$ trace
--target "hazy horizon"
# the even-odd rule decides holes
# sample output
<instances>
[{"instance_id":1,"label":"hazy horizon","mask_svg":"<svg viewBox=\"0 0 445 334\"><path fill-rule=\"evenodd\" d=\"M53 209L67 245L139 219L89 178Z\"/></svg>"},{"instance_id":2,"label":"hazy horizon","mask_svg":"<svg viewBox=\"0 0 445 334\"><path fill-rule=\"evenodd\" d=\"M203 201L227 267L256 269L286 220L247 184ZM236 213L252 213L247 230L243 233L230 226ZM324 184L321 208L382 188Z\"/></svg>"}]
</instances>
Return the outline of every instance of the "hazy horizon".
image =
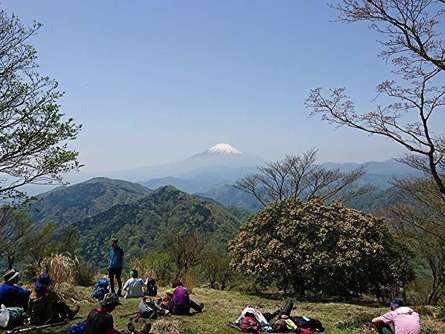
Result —
<instances>
[{"instance_id":1,"label":"hazy horizon","mask_svg":"<svg viewBox=\"0 0 445 334\"><path fill-rule=\"evenodd\" d=\"M375 85L390 76L390 70L377 55L380 50L376 35L364 25L347 25L336 22L336 12L321 1L304 2L284 1L277 3L266 1L238 2L180 1L120 2L116 1L68 2L9 0L2 3L6 11L17 15L26 26L37 20L44 25L30 41L38 50L39 71L57 80L66 94L61 100L62 112L83 124L83 129L73 147L79 151L84 172L95 173L158 165L181 160L221 142L229 143L243 152L269 160L280 160L285 154L302 152L312 148L319 148L319 161L346 162L380 161L403 155L404 151L393 143L346 128L335 129L316 117L310 118L303 104L311 88L345 86L357 105L362 108L369 108L375 96Z\"/></svg>"}]
</instances>

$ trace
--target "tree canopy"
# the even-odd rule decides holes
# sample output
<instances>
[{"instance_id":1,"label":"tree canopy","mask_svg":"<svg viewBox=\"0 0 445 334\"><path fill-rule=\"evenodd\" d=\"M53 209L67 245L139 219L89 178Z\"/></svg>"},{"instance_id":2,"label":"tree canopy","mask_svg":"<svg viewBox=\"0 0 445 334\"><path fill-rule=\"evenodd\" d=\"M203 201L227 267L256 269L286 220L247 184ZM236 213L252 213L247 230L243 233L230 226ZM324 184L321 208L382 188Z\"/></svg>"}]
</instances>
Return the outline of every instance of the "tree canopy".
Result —
<instances>
[{"instance_id":1,"label":"tree canopy","mask_svg":"<svg viewBox=\"0 0 445 334\"><path fill-rule=\"evenodd\" d=\"M60 111L58 101L64 93L59 90L57 82L36 72L38 67L36 50L27 42L42 26L36 22L32 27L25 27L17 17L8 15L5 11L0 11L0 197L10 197L20 194L18 188L26 184L39 184L58 183L62 182L62 174L77 168L81 165L77 162L78 153L68 148L68 142L75 139L81 127L70 118L66 119Z\"/></svg>"}]
</instances>

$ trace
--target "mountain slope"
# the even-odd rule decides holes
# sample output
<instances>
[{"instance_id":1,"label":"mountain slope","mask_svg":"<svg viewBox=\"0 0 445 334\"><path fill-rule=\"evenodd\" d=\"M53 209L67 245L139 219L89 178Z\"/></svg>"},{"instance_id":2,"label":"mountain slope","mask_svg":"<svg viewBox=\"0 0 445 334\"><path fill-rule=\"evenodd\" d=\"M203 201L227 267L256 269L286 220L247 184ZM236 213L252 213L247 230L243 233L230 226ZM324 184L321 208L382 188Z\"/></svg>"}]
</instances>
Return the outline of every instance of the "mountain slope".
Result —
<instances>
[{"instance_id":1,"label":"mountain slope","mask_svg":"<svg viewBox=\"0 0 445 334\"><path fill-rule=\"evenodd\" d=\"M105 211L76 224L82 236L82 255L93 263L105 265L109 239L113 236L117 236L128 257L140 256L142 251L157 249L162 249L168 237L182 231L193 231L201 234L203 238L215 240L224 243L233 238L237 232L241 223L239 219L232 215L230 211L211 201L187 194L172 187L163 187L146 196L132 203L117 205Z\"/></svg>"},{"instance_id":2,"label":"mountain slope","mask_svg":"<svg viewBox=\"0 0 445 334\"><path fill-rule=\"evenodd\" d=\"M245 192L234 186L229 184L218 187L213 188L206 192L201 195L212 199L222 204L227 207L233 207L242 208L247 210L251 212L255 212L262 208L261 204L258 201L254 196L250 194Z\"/></svg>"},{"instance_id":3,"label":"mountain slope","mask_svg":"<svg viewBox=\"0 0 445 334\"><path fill-rule=\"evenodd\" d=\"M78 222L88 217L93 216L110 208L118 204L125 204L130 203L149 194L151 191L142 185L120 180L116 180L104 178L94 178L84 182L66 187L60 187L46 193L37 196L29 210L30 217L39 225L53 223L59 226L64 226Z\"/></svg>"}]
</instances>

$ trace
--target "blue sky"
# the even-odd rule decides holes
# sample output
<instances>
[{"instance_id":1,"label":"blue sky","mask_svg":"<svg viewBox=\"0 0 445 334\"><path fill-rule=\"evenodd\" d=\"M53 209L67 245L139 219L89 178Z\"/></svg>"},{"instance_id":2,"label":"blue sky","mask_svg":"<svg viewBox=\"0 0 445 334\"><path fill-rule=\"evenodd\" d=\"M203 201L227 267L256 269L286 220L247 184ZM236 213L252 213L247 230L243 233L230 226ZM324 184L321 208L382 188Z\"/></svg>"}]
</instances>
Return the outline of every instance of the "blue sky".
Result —
<instances>
[{"instance_id":1,"label":"blue sky","mask_svg":"<svg viewBox=\"0 0 445 334\"><path fill-rule=\"evenodd\" d=\"M313 147L319 148L321 161L359 161L388 159L403 152L399 147L387 141L345 128L335 129L316 118L309 118L303 103L311 88L345 86L359 107L367 109L375 95L375 86L389 75L389 68L376 56L379 51L378 36L364 25L347 25L335 22L336 14L323 0L237 1L196 0L180 1L159 0L155 1L91 1L10 0L1 2L4 8L20 17L26 25L35 19L45 25L31 41L38 51L41 72L57 79L66 94L61 101L63 112L83 124L84 128L74 146L80 153L86 171L116 170L161 163L182 159L220 142L228 142L242 151L269 159L279 159L287 153L297 153Z\"/></svg>"}]
</instances>

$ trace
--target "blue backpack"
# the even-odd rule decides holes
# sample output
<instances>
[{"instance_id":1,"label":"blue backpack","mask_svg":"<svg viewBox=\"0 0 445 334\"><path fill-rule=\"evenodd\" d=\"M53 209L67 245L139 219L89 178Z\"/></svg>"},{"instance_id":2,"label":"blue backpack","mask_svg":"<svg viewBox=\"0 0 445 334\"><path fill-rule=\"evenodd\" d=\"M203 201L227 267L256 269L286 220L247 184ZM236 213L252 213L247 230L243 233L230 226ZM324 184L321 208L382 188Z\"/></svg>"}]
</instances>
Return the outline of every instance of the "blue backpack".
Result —
<instances>
[{"instance_id":1,"label":"blue backpack","mask_svg":"<svg viewBox=\"0 0 445 334\"><path fill-rule=\"evenodd\" d=\"M102 300L104 298L105 294L109 292L108 284L109 285L108 279L104 278L102 278L97 281L94 289L92 293L91 292L91 297L98 300Z\"/></svg>"},{"instance_id":2,"label":"blue backpack","mask_svg":"<svg viewBox=\"0 0 445 334\"><path fill-rule=\"evenodd\" d=\"M70 327L69 334L81 334L85 333L86 325L86 320L76 324L75 324Z\"/></svg>"}]
</instances>

